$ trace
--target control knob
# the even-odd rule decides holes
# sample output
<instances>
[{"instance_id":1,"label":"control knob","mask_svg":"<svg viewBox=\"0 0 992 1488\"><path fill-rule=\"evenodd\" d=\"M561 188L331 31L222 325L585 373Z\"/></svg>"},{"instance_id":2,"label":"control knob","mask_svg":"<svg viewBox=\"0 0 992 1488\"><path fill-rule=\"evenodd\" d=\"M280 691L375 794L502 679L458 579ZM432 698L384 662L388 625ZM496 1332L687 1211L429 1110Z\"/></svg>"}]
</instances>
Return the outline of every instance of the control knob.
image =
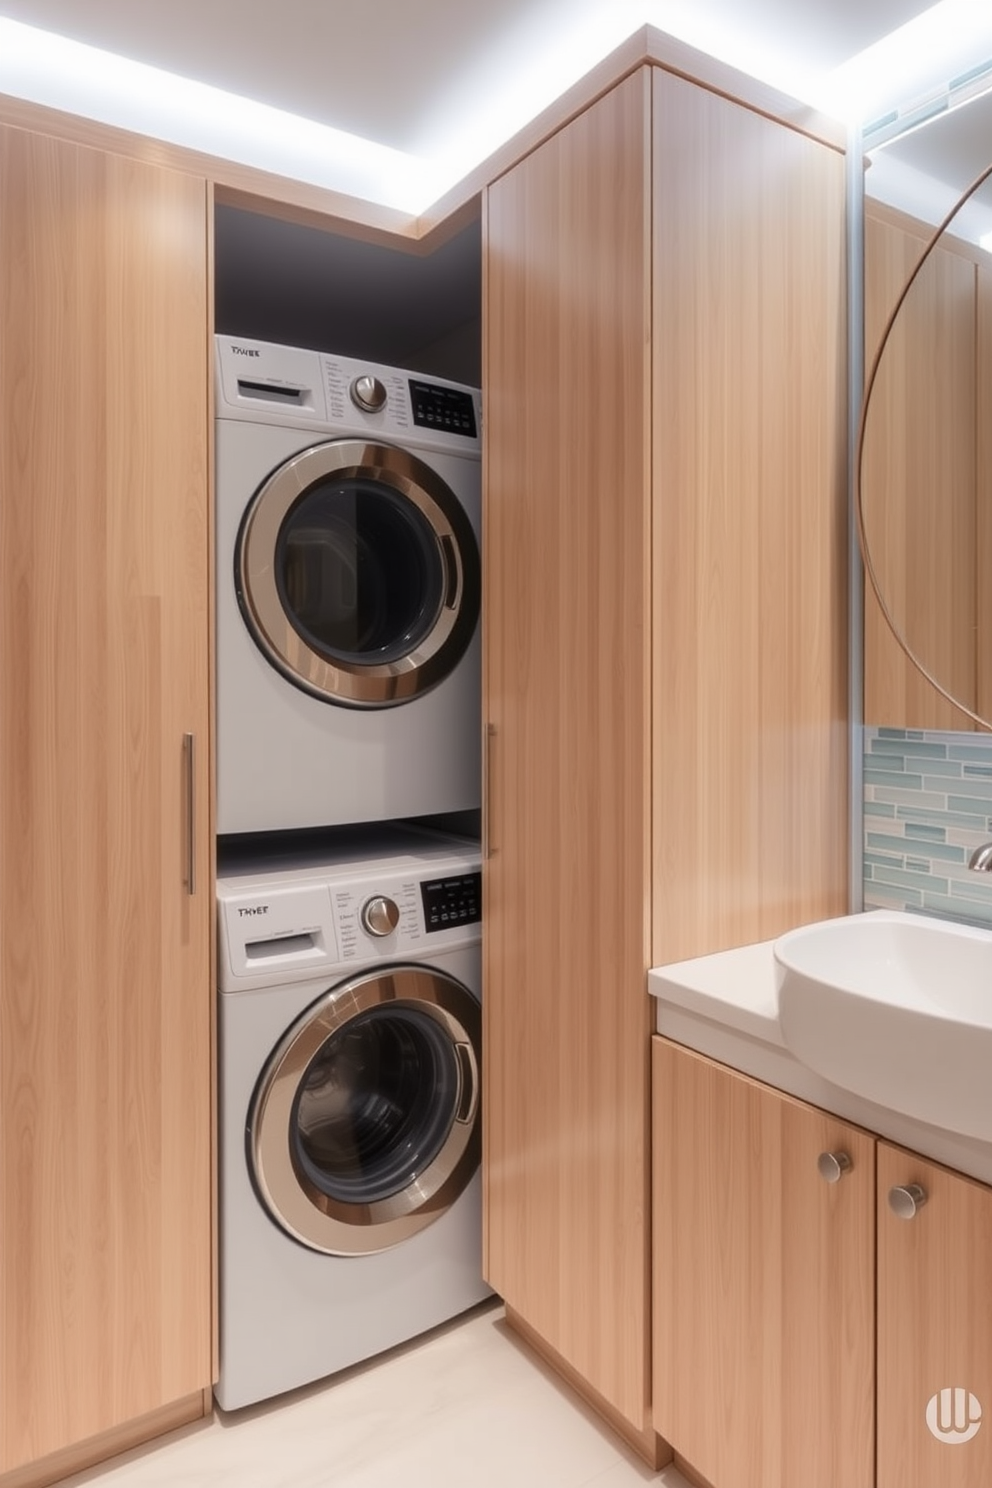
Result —
<instances>
[{"instance_id":1,"label":"control knob","mask_svg":"<svg viewBox=\"0 0 992 1488\"><path fill-rule=\"evenodd\" d=\"M392 933L397 927L400 918L398 906L391 898L381 895L376 895L369 899L362 908L360 917L363 928L371 935L377 937L385 937Z\"/></svg>"},{"instance_id":2,"label":"control knob","mask_svg":"<svg viewBox=\"0 0 992 1488\"><path fill-rule=\"evenodd\" d=\"M371 374L363 374L353 380L350 389L351 399L360 410L372 413L380 411L385 405L387 400L387 392L383 383Z\"/></svg>"}]
</instances>

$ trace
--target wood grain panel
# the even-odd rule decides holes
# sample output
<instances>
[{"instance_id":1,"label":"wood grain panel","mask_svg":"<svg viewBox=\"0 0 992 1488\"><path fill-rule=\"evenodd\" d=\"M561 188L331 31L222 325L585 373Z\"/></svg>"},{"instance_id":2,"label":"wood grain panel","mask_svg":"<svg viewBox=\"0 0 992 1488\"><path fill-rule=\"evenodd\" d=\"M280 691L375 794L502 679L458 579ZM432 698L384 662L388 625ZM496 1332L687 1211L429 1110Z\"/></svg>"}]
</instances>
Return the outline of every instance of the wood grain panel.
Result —
<instances>
[{"instance_id":1,"label":"wood grain panel","mask_svg":"<svg viewBox=\"0 0 992 1488\"><path fill-rule=\"evenodd\" d=\"M874 1141L869 1135L662 1039L653 1039L654 1132L654 1418L656 1428L703 1479L723 1488L873 1488ZM816 1169L820 1152L846 1150L853 1167L837 1184L825 1183Z\"/></svg>"},{"instance_id":2,"label":"wood grain panel","mask_svg":"<svg viewBox=\"0 0 992 1488\"><path fill-rule=\"evenodd\" d=\"M0 1468L16 1468L201 1391L210 1381L211 898L209 817L206 194L204 181L6 128L0 134L0 707L0 1233ZM199 738L198 895L185 893L183 733Z\"/></svg>"},{"instance_id":3,"label":"wood grain panel","mask_svg":"<svg viewBox=\"0 0 992 1488\"><path fill-rule=\"evenodd\" d=\"M878 1157L878 1488L979 1488L992 1481L992 1309L992 1189L880 1141ZM982 1426L972 1440L947 1444L933 1435L926 1422L927 1403L942 1390L958 1388L974 1395L981 1404ZM914 1219L904 1221L893 1214L887 1201L890 1188L919 1183L927 1193L927 1202Z\"/></svg>"},{"instance_id":4,"label":"wood grain panel","mask_svg":"<svg viewBox=\"0 0 992 1488\"><path fill-rule=\"evenodd\" d=\"M98 1436L89 1438L83 1443L63 1449L35 1462L0 1475L0 1488L44 1488L104 1463L117 1456L212 1414L212 1391L197 1392Z\"/></svg>"},{"instance_id":5,"label":"wood grain panel","mask_svg":"<svg viewBox=\"0 0 992 1488\"><path fill-rule=\"evenodd\" d=\"M653 963L658 964L769 938L797 924L845 911L847 904L847 555L845 487L843 161L833 150L658 70L654 87L654 457L653 620L654 896Z\"/></svg>"},{"instance_id":6,"label":"wood grain panel","mask_svg":"<svg viewBox=\"0 0 992 1488\"><path fill-rule=\"evenodd\" d=\"M954 244L934 250L898 314L870 397L862 464L862 500L866 538L876 575L894 623L924 666L968 708L976 707L976 267ZM865 583L865 718L873 725L935 729L972 728L970 718L944 700L904 655L892 635L870 585ZM867 208L865 230L865 348L870 366L891 310L920 257L929 233L921 225Z\"/></svg>"},{"instance_id":7,"label":"wood grain panel","mask_svg":"<svg viewBox=\"0 0 992 1488\"><path fill-rule=\"evenodd\" d=\"M647 74L630 78L489 189L484 223L486 340L485 687L487 716L495 726L489 759L491 857L485 866L486 1172L486 1262L488 1279L510 1308L639 1431L648 1425L648 1060L650 1016L644 981L648 960L649 829L648 506L649 156Z\"/></svg>"},{"instance_id":8,"label":"wood grain panel","mask_svg":"<svg viewBox=\"0 0 992 1488\"><path fill-rule=\"evenodd\" d=\"M644 1460L656 1470L671 1462L673 1454L669 1446L660 1439L649 1425L641 1430L635 1430L629 1421L590 1386L587 1380L574 1369L552 1348L509 1307L505 1307L505 1321L509 1328L547 1365L599 1415L608 1422L611 1428Z\"/></svg>"}]
</instances>

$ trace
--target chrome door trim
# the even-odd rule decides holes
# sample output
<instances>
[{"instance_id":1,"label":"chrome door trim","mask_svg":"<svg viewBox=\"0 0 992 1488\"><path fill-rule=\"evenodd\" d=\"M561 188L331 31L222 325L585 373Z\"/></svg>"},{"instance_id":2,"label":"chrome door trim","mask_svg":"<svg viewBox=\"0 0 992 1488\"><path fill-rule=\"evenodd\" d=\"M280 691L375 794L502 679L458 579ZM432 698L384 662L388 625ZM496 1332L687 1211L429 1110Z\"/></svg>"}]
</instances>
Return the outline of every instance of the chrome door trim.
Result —
<instances>
[{"instance_id":1,"label":"chrome door trim","mask_svg":"<svg viewBox=\"0 0 992 1488\"><path fill-rule=\"evenodd\" d=\"M481 1155L480 1097L481 1009L470 990L446 974L424 966L401 964L367 972L326 992L298 1018L275 1049L261 1075L252 1100L246 1128L247 1156L256 1190L275 1222L308 1248L335 1255L369 1254L392 1248L438 1219L458 1198L479 1166ZM405 1189L380 1201L358 1205L339 1202L318 1189L294 1161L291 1128L297 1091L310 1062L326 1041L355 1017L383 1004L415 1009L443 1026L451 1040L460 1076L455 1118L445 1143L429 1166Z\"/></svg>"},{"instance_id":2,"label":"chrome door trim","mask_svg":"<svg viewBox=\"0 0 992 1488\"><path fill-rule=\"evenodd\" d=\"M480 561L475 534L464 509L443 479L423 462L401 447L343 438L313 446L277 468L256 491L242 519L235 552L235 583L239 604L251 634L271 664L297 686L323 700L357 708L373 708L408 702L443 681L466 651L478 621L481 589ZM364 479L387 488L416 507L433 530L444 575L444 598L432 630L412 651L390 663L362 664L326 656L308 645L285 613L277 586L274 558L281 527L296 504L316 483L329 477Z\"/></svg>"}]
</instances>

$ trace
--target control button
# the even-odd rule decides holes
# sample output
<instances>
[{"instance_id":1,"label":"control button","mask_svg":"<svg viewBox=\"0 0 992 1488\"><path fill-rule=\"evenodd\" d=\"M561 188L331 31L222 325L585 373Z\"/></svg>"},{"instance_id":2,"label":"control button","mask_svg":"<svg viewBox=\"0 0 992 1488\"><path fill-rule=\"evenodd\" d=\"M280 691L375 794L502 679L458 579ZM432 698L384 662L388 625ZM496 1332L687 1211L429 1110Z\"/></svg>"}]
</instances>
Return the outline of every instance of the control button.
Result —
<instances>
[{"instance_id":1,"label":"control button","mask_svg":"<svg viewBox=\"0 0 992 1488\"><path fill-rule=\"evenodd\" d=\"M382 382L370 374L363 374L353 381L350 388L350 396L357 407L366 412L378 412L385 406L387 399L387 390Z\"/></svg>"},{"instance_id":2,"label":"control button","mask_svg":"<svg viewBox=\"0 0 992 1488\"><path fill-rule=\"evenodd\" d=\"M361 923L367 932L376 937L385 937L392 933L397 927L400 915L398 907L394 900L385 896L374 896L365 903L361 911Z\"/></svg>"}]
</instances>

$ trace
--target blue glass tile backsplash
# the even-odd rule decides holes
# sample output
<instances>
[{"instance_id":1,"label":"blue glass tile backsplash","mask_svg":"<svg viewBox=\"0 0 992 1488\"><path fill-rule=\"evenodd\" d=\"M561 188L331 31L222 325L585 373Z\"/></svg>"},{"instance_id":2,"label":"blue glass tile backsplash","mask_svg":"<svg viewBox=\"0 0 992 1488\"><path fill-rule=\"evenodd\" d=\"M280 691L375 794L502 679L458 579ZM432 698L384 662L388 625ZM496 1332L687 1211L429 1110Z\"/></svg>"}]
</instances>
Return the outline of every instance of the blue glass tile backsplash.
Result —
<instances>
[{"instance_id":1,"label":"blue glass tile backsplash","mask_svg":"<svg viewBox=\"0 0 992 1488\"><path fill-rule=\"evenodd\" d=\"M864 767L864 907L906 909L992 926L992 875L970 871L966 865L973 848L992 839L992 737L973 733L931 732L866 727Z\"/></svg>"}]
</instances>

